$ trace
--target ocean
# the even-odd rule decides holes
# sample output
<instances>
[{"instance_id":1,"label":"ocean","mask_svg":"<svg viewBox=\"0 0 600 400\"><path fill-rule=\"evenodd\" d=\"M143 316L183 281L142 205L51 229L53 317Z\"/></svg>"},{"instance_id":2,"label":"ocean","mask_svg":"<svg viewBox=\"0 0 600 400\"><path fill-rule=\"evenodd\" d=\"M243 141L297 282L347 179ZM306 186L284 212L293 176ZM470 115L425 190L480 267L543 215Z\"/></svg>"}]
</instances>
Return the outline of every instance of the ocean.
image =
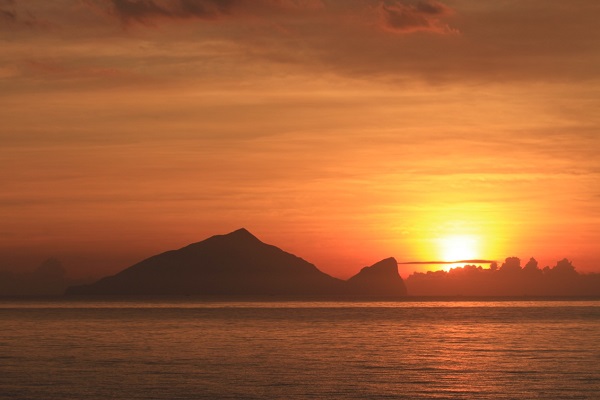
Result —
<instances>
[{"instance_id":1,"label":"ocean","mask_svg":"<svg viewBox=\"0 0 600 400\"><path fill-rule=\"evenodd\" d=\"M600 300L441 301L358 302L350 301L215 301L189 298L79 299L0 299L0 399L414 399L600 399Z\"/></svg>"}]
</instances>

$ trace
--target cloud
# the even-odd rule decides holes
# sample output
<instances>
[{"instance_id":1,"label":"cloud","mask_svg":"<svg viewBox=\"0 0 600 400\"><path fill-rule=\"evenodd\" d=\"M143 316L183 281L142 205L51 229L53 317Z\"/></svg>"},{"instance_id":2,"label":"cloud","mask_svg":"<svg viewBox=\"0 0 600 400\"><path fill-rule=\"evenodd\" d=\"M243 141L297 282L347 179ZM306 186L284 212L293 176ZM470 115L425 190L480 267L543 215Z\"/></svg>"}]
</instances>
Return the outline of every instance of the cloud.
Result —
<instances>
[{"instance_id":1,"label":"cloud","mask_svg":"<svg viewBox=\"0 0 600 400\"><path fill-rule=\"evenodd\" d=\"M0 31L11 31L12 49L3 49L1 66L22 61L25 53L16 46L36 46L36 58L66 59L67 64L77 65L97 63L124 70L143 71L145 75L162 80L208 77L235 79L245 73L254 73L268 67L276 71L322 73L398 82L412 78L435 84L460 80L501 82L513 80L568 81L596 80L600 57L597 48L599 32L592 17L600 6L581 0L576 0L576 6L552 4L538 0L529 0L512 7L506 2L493 2L483 5L467 0L121 0L38 0L18 1L0 0L0 9L6 13L0 20ZM38 21L47 21L52 29L32 28L21 23L4 23L3 18L23 20L34 14ZM144 31L145 41L123 27ZM47 47L40 43L52 37L57 46ZM5 76L13 73L4 69L0 75ZM127 41L113 40L125 36Z\"/></svg>"},{"instance_id":2,"label":"cloud","mask_svg":"<svg viewBox=\"0 0 600 400\"><path fill-rule=\"evenodd\" d=\"M472 259L470 260L444 261L416 261L402 262L398 262L399 265L441 265L462 264L489 264L497 262L493 260L477 259Z\"/></svg>"},{"instance_id":3,"label":"cloud","mask_svg":"<svg viewBox=\"0 0 600 400\"><path fill-rule=\"evenodd\" d=\"M0 0L0 30L12 30L23 27L28 29L35 28L47 28L48 24L44 21L39 19L26 7L30 5L28 4L17 3L15 0Z\"/></svg>"},{"instance_id":4,"label":"cloud","mask_svg":"<svg viewBox=\"0 0 600 400\"><path fill-rule=\"evenodd\" d=\"M199 0L111 0L111 13L117 16L126 23L137 22L147 23L159 20L184 20L189 19L214 20L230 16L235 12L242 10L249 11L258 9L263 11L267 9L276 10L293 10L304 9L311 10L323 8L322 0Z\"/></svg>"},{"instance_id":5,"label":"cloud","mask_svg":"<svg viewBox=\"0 0 600 400\"><path fill-rule=\"evenodd\" d=\"M387 5L383 2L380 6L380 10L382 22L382 27L386 30L396 33L428 32L442 34L447 34L458 33L458 31L448 26L442 20L454 14L453 10L447 6L439 2L432 0L421 0L415 3L402 1Z\"/></svg>"},{"instance_id":6,"label":"cloud","mask_svg":"<svg viewBox=\"0 0 600 400\"><path fill-rule=\"evenodd\" d=\"M115 13L122 19L127 22L134 20L139 22L143 22L157 18L178 19L188 19L192 18L205 19L214 19L224 14L228 14L237 1L235 0L175 0L171 1L153 0L111 0Z\"/></svg>"},{"instance_id":7,"label":"cloud","mask_svg":"<svg viewBox=\"0 0 600 400\"><path fill-rule=\"evenodd\" d=\"M97 65L75 65L62 61L43 59L32 59L23 61L20 65L18 72L10 71L7 73L20 74L41 78L47 83L54 81L59 81L63 86L67 81L80 84L84 81L94 81L105 82L108 80L116 82L129 81L134 81L141 78L133 73L121 70L117 68ZM3 72L0 68L0 78Z\"/></svg>"},{"instance_id":8,"label":"cloud","mask_svg":"<svg viewBox=\"0 0 600 400\"><path fill-rule=\"evenodd\" d=\"M142 22L163 18L168 19L214 19L224 14L227 14L238 0L111 0L113 12L125 22L137 21Z\"/></svg>"},{"instance_id":9,"label":"cloud","mask_svg":"<svg viewBox=\"0 0 600 400\"><path fill-rule=\"evenodd\" d=\"M0 10L0 21L2 21L8 23L16 23L16 14L13 12L9 10Z\"/></svg>"},{"instance_id":10,"label":"cloud","mask_svg":"<svg viewBox=\"0 0 600 400\"><path fill-rule=\"evenodd\" d=\"M18 22L16 6L14 0L0 0L0 23L15 24Z\"/></svg>"}]
</instances>

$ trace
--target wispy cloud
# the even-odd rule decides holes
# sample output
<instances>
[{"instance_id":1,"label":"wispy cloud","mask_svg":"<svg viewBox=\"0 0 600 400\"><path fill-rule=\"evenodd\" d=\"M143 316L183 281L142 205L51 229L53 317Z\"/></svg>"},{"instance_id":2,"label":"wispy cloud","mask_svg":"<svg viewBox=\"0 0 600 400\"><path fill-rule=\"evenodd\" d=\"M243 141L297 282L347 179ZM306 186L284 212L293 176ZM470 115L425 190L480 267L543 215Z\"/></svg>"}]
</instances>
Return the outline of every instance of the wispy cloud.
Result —
<instances>
[{"instance_id":1,"label":"wispy cloud","mask_svg":"<svg viewBox=\"0 0 600 400\"><path fill-rule=\"evenodd\" d=\"M172 0L168 1L160 0L111 0L114 14L127 23L134 21L141 22L145 22L157 19L215 19L221 15L229 13L238 1L234 0Z\"/></svg>"},{"instance_id":2,"label":"wispy cloud","mask_svg":"<svg viewBox=\"0 0 600 400\"><path fill-rule=\"evenodd\" d=\"M20 26L32 28L37 27L44 26L45 24L38 20L30 11L25 9L21 6L19 9L15 0L0 0L0 29L11 29L15 27Z\"/></svg>"},{"instance_id":3,"label":"wispy cloud","mask_svg":"<svg viewBox=\"0 0 600 400\"><path fill-rule=\"evenodd\" d=\"M54 78L57 79L88 79L113 78L126 77L130 79L133 77L132 74L128 74L116 68L112 68L96 66L75 66L66 64L51 60L30 59L22 63L21 68L32 74L48 79Z\"/></svg>"},{"instance_id":4,"label":"wispy cloud","mask_svg":"<svg viewBox=\"0 0 600 400\"><path fill-rule=\"evenodd\" d=\"M17 15L14 0L0 0L0 20L4 23L15 23L17 20Z\"/></svg>"},{"instance_id":5,"label":"wispy cloud","mask_svg":"<svg viewBox=\"0 0 600 400\"><path fill-rule=\"evenodd\" d=\"M195 0L110 0L110 12L126 23L138 22L143 23L149 23L168 20L216 20L232 16L237 12L250 13L254 10L264 11L269 10L283 10L318 9L323 7L322 0Z\"/></svg>"}]
</instances>

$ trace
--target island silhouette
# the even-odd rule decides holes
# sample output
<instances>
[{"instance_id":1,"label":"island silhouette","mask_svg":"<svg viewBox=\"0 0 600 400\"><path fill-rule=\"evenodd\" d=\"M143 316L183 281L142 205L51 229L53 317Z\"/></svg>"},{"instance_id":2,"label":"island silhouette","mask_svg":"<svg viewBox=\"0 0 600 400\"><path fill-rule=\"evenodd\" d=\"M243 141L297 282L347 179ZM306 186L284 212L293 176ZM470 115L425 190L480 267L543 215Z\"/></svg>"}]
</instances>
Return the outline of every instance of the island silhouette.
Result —
<instances>
[{"instance_id":1,"label":"island silhouette","mask_svg":"<svg viewBox=\"0 0 600 400\"><path fill-rule=\"evenodd\" d=\"M388 258L362 270L347 281L333 277L321 271L314 265L294 255L261 241L247 230L243 228L227 234L213 236L203 241L150 257L112 276L103 278L95 283L69 287L66 291L66 295L200 295L307 296L327 296L334 295L402 297L407 295L406 287L398 272L397 261L393 258Z\"/></svg>"},{"instance_id":2,"label":"island silhouette","mask_svg":"<svg viewBox=\"0 0 600 400\"><path fill-rule=\"evenodd\" d=\"M226 234L213 236L208 239L150 257L114 275L97 280L70 278L57 258L49 258L33 271L18 273L0 269L0 296L25 295L180 295L329 297L342 296L348 298L383 297L391 299L411 297L450 297L463 296L474 297L569 296L600 296L600 273L578 273L569 259L562 259L553 266L539 267L537 261L532 257L523 267L518 257L508 257L502 264L489 260L463 260L471 264L446 270L411 273L403 280L397 271L399 267L412 264L446 264L450 262L397 262L395 258L389 257L363 269L347 280L336 278L321 271L314 265L277 247L264 243L244 228ZM480 264L489 264L490 268L483 268Z\"/></svg>"}]
</instances>

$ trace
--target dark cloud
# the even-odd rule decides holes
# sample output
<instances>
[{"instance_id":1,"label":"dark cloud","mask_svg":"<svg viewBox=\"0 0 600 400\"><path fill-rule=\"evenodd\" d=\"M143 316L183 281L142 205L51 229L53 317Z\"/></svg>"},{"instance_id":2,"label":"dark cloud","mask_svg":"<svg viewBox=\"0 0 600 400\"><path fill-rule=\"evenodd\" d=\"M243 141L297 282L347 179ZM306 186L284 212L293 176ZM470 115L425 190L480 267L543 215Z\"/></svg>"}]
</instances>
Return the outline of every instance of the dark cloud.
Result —
<instances>
[{"instance_id":1,"label":"dark cloud","mask_svg":"<svg viewBox=\"0 0 600 400\"><path fill-rule=\"evenodd\" d=\"M64 7L75 0L64 0L53 2L0 0L0 30L9 31L12 36L32 34L32 15L51 23L50 35L60 34L72 41L101 39L114 29L138 25L142 28L161 26L166 27L156 37L156 43L172 41L176 50L202 43L228 43L232 46L210 50L211 57L200 57L197 51L174 53L166 47L144 48L148 52L155 51L161 55L144 69L150 74L162 75L163 69L181 66L180 77L198 70L184 66L184 62L195 63L218 74L265 61L272 62L275 68L313 68L320 73L325 69L339 75L378 77L398 81L414 77L431 83L454 82L458 80L503 82L509 80L597 80L598 73L600 30L594 29L600 5L583 0L573 0L573 4L548 4L540 0L529 0L517 3L494 2L484 5L467 0L296 0L81 0L87 7ZM119 62L132 64L120 68L137 68L135 58L142 53L131 52ZM253 63L234 61L236 54ZM181 57L182 62L172 63L173 57ZM232 62L231 68L222 68L228 60ZM16 18L17 24L3 22ZM0 75L9 75L5 66ZM460 29L460 35L449 34ZM205 21L224 21L220 24Z\"/></svg>"},{"instance_id":2,"label":"dark cloud","mask_svg":"<svg viewBox=\"0 0 600 400\"><path fill-rule=\"evenodd\" d=\"M16 15L14 12L7 10L0 10L0 20L3 21L7 22L12 23L16 22Z\"/></svg>"},{"instance_id":3,"label":"dark cloud","mask_svg":"<svg viewBox=\"0 0 600 400\"><path fill-rule=\"evenodd\" d=\"M15 28L35 29L39 28L43 29L48 27L46 21L38 19L29 8L30 4L26 2L17 3L15 0L0 0L0 30L15 30Z\"/></svg>"},{"instance_id":4,"label":"dark cloud","mask_svg":"<svg viewBox=\"0 0 600 400\"><path fill-rule=\"evenodd\" d=\"M113 0L114 11L124 20L141 20L158 16L169 16L170 14L168 10L158 5L152 0Z\"/></svg>"},{"instance_id":5,"label":"dark cloud","mask_svg":"<svg viewBox=\"0 0 600 400\"><path fill-rule=\"evenodd\" d=\"M202 18L207 17L211 17L216 15L228 13L235 4L237 0L179 0L181 11L181 15L185 17L189 16Z\"/></svg>"},{"instance_id":6,"label":"dark cloud","mask_svg":"<svg viewBox=\"0 0 600 400\"><path fill-rule=\"evenodd\" d=\"M125 22L129 22L133 21L144 22L163 18L168 19L215 19L224 14L228 14L231 10L240 1L236 0L111 0L114 13Z\"/></svg>"},{"instance_id":7,"label":"dark cloud","mask_svg":"<svg viewBox=\"0 0 600 400\"><path fill-rule=\"evenodd\" d=\"M382 23L384 29L397 33L429 32L442 34L457 33L455 29L450 28L447 24L443 22L443 19L453 14L453 10L444 4L431 0L425 0L414 3L402 1L389 4L382 3L381 8Z\"/></svg>"},{"instance_id":8,"label":"dark cloud","mask_svg":"<svg viewBox=\"0 0 600 400\"><path fill-rule=\"evenodd\" d=\"M234 12L242 10L246 13L259 10L279 10L316 9L322 7L321 0L195 0L111 0L111 12L127 23L134 21L146 23L162 19L183 20L190 19L213 20L229 16Z\"/></svg>"},{"instance_id":9,"label":"dark cloud","mask_svg":"<svg viewBox=\"0 0 600 400\"><path fill-rule=\"evenodd\" d=\"M421 1L416 4L416 9L420 12L424 14L435 15L442 15L450 13L450 9L446 6L440 3L433 1Z\"/></svg>"},{"instance_id":10,"label":"dark cloud","mask_svg":"<svg viewBox=\"0 0 600 400\"><path fill-rule=\"evenodd\" d=\"M17 14L14 0L0 0L0 22L5 23L13 24L17 22Z\"/></svg>"}]
</instances>

